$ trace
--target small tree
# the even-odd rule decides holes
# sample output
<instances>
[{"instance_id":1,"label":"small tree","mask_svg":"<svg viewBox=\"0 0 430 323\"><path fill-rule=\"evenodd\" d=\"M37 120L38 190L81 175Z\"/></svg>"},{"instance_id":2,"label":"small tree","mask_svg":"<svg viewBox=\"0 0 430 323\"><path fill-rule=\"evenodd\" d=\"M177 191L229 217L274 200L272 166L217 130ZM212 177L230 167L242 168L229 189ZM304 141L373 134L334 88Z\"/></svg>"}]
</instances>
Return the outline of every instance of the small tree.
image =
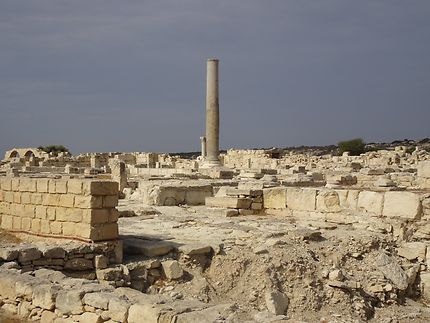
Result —
<instances>
[{"instance_id":1,"label":"small tree","mask_svg":"<svg viewBox=\"0 0 430 323\"><path fill-rule=\"evenodd\" d=\"M344 152L348 152L353 156L357 156L365 152L365 143L362 138L355 138L355 139L344 141L340 141L338 144L339 153L342 155Z\"/></svg>"},{"instance_id":2,"label":"small tree","mask_svg":"<svg viewBox=\"0 0 430 323\"><path fill-rule=\"evenodd\" d=\"M47 153L51 153L56 156L61 152L65 152L69 153L69 149L62 145L50 145L46 146L39 146L38 149L43 151Z\"/></svg>"}]
</instances>

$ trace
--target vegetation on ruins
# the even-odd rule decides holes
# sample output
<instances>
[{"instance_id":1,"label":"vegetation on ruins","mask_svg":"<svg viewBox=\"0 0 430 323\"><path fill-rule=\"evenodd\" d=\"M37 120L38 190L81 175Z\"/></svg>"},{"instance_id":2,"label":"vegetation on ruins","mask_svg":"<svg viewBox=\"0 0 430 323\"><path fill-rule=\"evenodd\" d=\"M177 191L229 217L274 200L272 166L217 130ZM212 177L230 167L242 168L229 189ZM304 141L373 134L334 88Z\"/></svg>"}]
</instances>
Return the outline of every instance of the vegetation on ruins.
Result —
<instances>
[{"instance_id":1,"label":"vegetation on ruins","mask_svg":"<svg viewBox=\"0 0 430 323\"><path fill-rule=\"evenodd\" d=\"M38 149L43 151L47 153L51 153L54 155L59 155L57 154L61 152L65 152L69 153L69 149L62 145L50 145L46 146L39 146Z\"/></svg>"},{"instance_id":2,"label":"vegetation on ruins","mask_svg":"<svg viewBox=\"0 0 430 323\"><path fill-rule=\"evenodd\" d=\"M338 148L340 156L341 155L345 152L349 152L351 156L357 156L365 152L366 151L365 147L366 145L363 139L361 138L356 138L350 140L344 141L340 141L338 144Z\"/></svg>"}]
</instances>

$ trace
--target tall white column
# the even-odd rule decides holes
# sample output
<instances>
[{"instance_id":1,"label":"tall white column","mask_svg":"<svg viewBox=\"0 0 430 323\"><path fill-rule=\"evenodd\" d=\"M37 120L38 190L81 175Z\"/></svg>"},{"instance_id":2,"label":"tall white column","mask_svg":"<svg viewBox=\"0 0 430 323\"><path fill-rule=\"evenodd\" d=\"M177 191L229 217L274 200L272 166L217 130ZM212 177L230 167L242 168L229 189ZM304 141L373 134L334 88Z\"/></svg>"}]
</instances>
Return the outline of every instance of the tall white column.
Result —
<instances>
[{"instance_id":1,"label":"tall white column","mask_svg":"<svg viewBox=\"0 0 430 323\"><path fill-rule=\"evenodd\" d=\"M200 136L201 144L201 157L205 158L207 154L206 151L206 138L207 137L203 136L201 138Z\"/></svg>"},{"instance_id":2,"label":"tall white column","mask_svg":"<svg viewBox=\"0 0 430 323\"><path fill-rule=\"evenodd\" d=\"M219 59L208 59L207 62L206 107L206 166L209 167L220 166L219 155L219 97L218 74L218 67Z\"/></svg>"}]
</instances>

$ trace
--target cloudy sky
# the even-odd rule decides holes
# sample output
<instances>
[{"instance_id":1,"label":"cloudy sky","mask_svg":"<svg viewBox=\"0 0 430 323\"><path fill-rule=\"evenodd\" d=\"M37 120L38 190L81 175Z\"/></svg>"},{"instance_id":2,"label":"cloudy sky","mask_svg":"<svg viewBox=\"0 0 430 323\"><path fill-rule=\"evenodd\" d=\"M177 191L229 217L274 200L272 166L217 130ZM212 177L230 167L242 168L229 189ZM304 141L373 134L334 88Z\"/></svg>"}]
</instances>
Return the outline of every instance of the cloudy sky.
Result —
<instances>
[{"instance_id":1,"label":"cloudy sky","mask_svg":"<svg viewBox=\"0 0 430 323\"><path fill-rule=\"evenodd\" d=\"M221 147L235 148L332 144L344 139L362 137L367 141L391 141L397 139L430 137L430 0L424 0L196 0L40 0L36 1L0 0L0 153L14 146L65 145L74 153L93 151L199 151L199 136L204 135L205 69L206 59L212 57L220 58Z\"/></svg>"}]
</instances>

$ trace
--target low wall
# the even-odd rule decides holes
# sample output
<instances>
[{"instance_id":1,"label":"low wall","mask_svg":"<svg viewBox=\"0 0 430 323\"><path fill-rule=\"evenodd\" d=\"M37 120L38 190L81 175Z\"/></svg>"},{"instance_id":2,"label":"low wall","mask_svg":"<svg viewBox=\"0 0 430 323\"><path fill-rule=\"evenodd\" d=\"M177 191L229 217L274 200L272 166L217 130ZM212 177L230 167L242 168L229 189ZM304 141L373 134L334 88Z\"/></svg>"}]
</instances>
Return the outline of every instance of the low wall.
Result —
<instances>
[{"instance_id":1,"label":"low wall","mask_svg":"<svg viewBox=\"0 0 430 323\"><path fill-rule=\"evenodd\" d=\"M148 183L140 182L139 187L143 197L143 203L146 205L171 206L180 205L204 205L206 196L207 197L213 196L213 187L209 184L190 184L186 185L179 183L175 185L174 183L165 184L155 183Z\"/></svg>"},{"instance_id":2,"label":"low wall","mask_svg":"<svg viewBox=\"0 0 430 323\"><path fill-rule=\"evenodd\" d=\"M74 239L85 241L99 241L112 240L118 238L118 212L115 207L118 203L118 182L84 179L58 179L14 177L2 177L0 181L0 228L10 231L44 236Z\"/></svg>"},{"instance_id":3,"label":"low wall","mask_svg":"<svg viewBox=\"0 0 430 323\"><path fill-rule=\"evenodd\" d=\"M371 216L408 220L426 220L430 219L430 194L422 192L398 191L376 191L345 189L326 189L304 188L289 188L279 187L265 189L263 190L264 209L282 209L294 212L299 212L306 211L310 212L331 213L350 212L356 214L363 214Z\"/></svg>"}]
</instances>

